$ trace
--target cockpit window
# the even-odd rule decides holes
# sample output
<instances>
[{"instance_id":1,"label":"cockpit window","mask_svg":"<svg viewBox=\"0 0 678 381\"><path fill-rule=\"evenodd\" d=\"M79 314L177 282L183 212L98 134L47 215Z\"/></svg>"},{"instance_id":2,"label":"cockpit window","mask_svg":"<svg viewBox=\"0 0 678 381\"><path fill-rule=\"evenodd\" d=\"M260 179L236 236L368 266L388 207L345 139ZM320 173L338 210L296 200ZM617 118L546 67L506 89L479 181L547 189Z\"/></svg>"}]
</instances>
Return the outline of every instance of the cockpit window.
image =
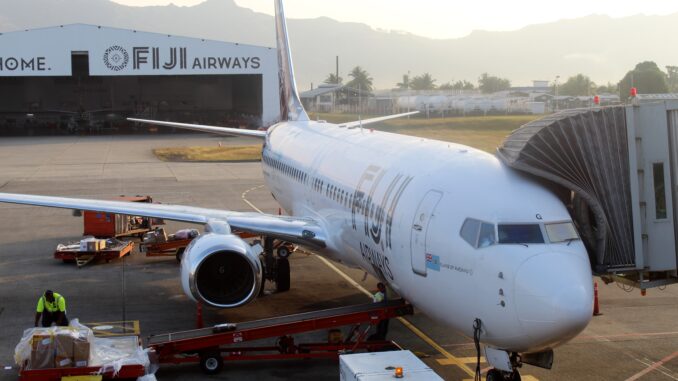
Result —
<instances>
[{"instance_id":1,"label":"cockpit window","mask_svg":"<svg viewBox=\"0 0 678 381\"><path fill-rule=\"evenodd\" d=\"M495 232L495 226L492 224L484 222L471 218L467 218L462 227L460 233L461 237L474 248L482 248L490 246L496 243Z\"/></svg>"},{"instance_id":2,"label":"cockpit window","mask_svg":"<svg viewBox=\"0 0 678 381\"><path fill-rule=\"evenodd\" d=\"M579 239L579 237L575 227L572 222L561 222L559 223L549 223L545 224L545 229L550 242L555 243L570 241Z\"/></svg>"},{"instance_id":3,"label":"cockpit window","mask_svg":"<svg viewBox=\"0 0 678 381\"><path fill-rule=\"evenodd\" d=\"M498 228L499 244L544 244L544 239L539 224L499 224Z\"/></svg>"},{"instance_id":4,"label":"cockpit window","mask_svg":"<svg viewBox=\"0 0 678 381\"><path fill-rule=\"evenodd\" d=\"M478 248L482 248L490 246L496 243L495 232L495 225L483 222L481 225L478 242Z\"/></svg>"}]
</instances>

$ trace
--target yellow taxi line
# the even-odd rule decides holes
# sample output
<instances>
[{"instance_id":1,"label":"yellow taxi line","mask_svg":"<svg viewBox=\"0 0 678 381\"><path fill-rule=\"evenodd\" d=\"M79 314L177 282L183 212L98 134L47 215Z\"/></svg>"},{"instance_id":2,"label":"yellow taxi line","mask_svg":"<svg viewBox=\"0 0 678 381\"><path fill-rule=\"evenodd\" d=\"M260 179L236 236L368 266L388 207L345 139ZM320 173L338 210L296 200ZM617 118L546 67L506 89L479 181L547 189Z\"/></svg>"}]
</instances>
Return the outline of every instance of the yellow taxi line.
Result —
<instances>
[{"instance_id":1,"label":"yellow taxi line","mask_svg":"<svg viewBox=\"0 0 678 381\"><path fill-rule=\"evenodd\" d=\"M417 336L431 346L448 360L456 365L469 375L473 377L476 373L458 359L443 348L427 335L420 330L406 319L400 316L398 320ZM338 274L344 278L350 284L359 290L364 294L371 297L371 293L326 259L319 256L315 256Z\"/></svg>"}]
</instances>

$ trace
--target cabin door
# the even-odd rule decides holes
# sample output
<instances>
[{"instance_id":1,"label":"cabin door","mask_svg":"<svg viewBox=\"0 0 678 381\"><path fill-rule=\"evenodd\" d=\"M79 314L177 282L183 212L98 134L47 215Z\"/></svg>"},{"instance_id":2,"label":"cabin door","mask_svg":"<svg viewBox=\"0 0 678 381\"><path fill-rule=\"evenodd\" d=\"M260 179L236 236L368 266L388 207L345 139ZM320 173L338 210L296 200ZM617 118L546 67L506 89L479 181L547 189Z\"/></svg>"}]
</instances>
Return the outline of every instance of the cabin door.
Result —
<instances>
[{"instance_id":1,"label":"cabin door","mask_svg":"<svg viewBox=\"0 0 678 381\"><path fill-rule=\"evenodd\" d=\"M414 217L411 228L411 263L413 272L422 276L426 276L426 266L427 260L426 241L427 229L432 218L434 218L434 210L442 197L442 193L431 189L424 197L420 203Z\"/></svg>"}]
</instances>

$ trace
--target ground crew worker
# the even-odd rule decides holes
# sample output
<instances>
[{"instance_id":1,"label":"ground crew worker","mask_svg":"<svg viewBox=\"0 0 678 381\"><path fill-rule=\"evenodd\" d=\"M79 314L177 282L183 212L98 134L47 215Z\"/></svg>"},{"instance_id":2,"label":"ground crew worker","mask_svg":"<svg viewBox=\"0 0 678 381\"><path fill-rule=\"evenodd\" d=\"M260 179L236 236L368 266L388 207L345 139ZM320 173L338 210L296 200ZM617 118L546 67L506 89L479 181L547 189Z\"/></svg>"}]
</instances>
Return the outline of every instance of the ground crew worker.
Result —
<instances>
[{"instance_id":1,"label":"ground crew worker","mask_svg":"<svg viewBox=\"0 0 678 381\"><path fill-rule=\"evenodd\" d=\"M389 323L389 319L384 319L379 322L377 326L376 333L370 336L367 340L385 340L388 330ZM383 283L379 282L377 286L378 291L373 295L373 303L381 303L387 301L386 292L386 287Z\"/></svg>"},{"instance_id":2,"label":"ground crew worker","mask_svg":"<svg viewBox=\"0 0 678 381\"><path fill-rule=\"evenodd\" d=\"M68 320L66 314L66 305L65 298L61 295L50 290L46 290L44 294L39 298L36 309L35 322L35 327L37 327L41 316L42 316L42 327L49 327L54 323L58 326L68 326Z\"/></svg>"}]
</instances>

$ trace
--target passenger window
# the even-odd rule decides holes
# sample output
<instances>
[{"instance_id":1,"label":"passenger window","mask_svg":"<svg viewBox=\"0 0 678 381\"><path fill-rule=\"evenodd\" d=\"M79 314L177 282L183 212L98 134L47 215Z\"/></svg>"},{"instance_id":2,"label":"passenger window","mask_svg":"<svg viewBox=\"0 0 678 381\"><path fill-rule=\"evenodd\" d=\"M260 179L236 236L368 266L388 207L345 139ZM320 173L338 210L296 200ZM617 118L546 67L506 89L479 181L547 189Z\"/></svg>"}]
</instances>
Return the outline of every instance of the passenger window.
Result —
<instances>
[{"instance_id":1,"label":"passenger window","mask_svg":"<svg viewBox=\"0 0 678 381\"><path fill-rule=\"evenodd\" d=\"M539 224L500 224L498 228L499 244L544 244L544 239Z\"/></svg>"}]
</instances>

